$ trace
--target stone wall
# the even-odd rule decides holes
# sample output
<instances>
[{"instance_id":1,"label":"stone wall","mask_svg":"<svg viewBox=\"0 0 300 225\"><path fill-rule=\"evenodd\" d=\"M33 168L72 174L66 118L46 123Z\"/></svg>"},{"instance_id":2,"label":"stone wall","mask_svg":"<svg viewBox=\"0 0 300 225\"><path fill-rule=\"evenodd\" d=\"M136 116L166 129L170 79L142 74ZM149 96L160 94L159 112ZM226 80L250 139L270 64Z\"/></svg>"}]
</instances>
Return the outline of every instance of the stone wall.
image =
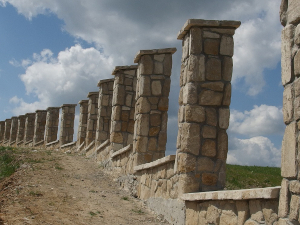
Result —
<instances>
[{"instance_id":1,"label":"stone wall","mask_svg":"<svg viewBox=\"0 0 300 225\"><path fill-rule=\"evenodd\" d=\"M299 200L300 202L299 161L299 147L300 113L299 109L300 103L300 24L300 2L296 0L282 0L280 11L280 21L284 27L282 31L282 47L281 51L282 55L281 61L282 73L282 83L284 87L283 100L283 115L286 126L285 133L283 138L282 149L281 174L283 178L281 188L279 210L280 224L298 224L300 220L299 213L300 207Z\"/></svg>"}]
</instances>

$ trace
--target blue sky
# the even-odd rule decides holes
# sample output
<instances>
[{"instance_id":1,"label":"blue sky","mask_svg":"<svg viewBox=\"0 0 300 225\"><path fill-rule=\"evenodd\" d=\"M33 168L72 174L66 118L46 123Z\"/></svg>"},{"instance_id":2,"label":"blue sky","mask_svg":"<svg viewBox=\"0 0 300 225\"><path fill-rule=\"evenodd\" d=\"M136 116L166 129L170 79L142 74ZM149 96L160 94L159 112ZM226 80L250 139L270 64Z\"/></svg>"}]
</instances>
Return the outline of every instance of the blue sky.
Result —
<instances>
[{"instance_id":1,"label":"blue sky","mask_svg":"<svg viewBox=\"0 0 300 225\"><path fill-rule=\"evenodd\" d=\"M115 66L132 65L135 54L141 49L176 47L177 51L173 58L172 86L170 96L167 154L175 154L176 146L180 62L181 56L181 41L176 39L178 32L188 18L239 20L243 23L234 35L235 47L231 115L229 134L229 147L228 162L233 164L280 166L281 142L285 126L282 117L282 93L280 59L280 42L281 26L279 20L279 10L280 0L267 1L253 0L192 0L182 1L178 0L168 1L156 0L150 1L124 0L75 0L71 1L55 0L0 0L0 78L1 82L0 99L0 121L4 120L13 116L33 112L37 109L45 109L50 106L59 106L65 103L75 103L86 98L88 92L98 90L97 83L100 79L112 78L111 72ZM75 125L76 129L78 124L77 116Z\"/></svg>"}]
</instances>

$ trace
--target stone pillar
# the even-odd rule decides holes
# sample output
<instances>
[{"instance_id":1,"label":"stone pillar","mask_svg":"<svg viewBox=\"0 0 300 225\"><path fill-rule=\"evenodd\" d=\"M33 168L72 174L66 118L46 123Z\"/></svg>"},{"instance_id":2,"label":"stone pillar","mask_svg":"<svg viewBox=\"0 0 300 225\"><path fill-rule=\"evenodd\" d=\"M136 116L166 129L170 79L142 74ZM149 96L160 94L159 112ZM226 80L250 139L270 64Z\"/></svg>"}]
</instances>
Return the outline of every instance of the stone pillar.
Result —
<instances>
[{"instance_id":1,"label":"stone pillar","mask_svg":"<svg viewBox=\"0 0 300 225\"><path fill-rule=\"evenodd\" d=\"M133 143L134 125L135 103L136 81L136 74L137 68L136 64L131 66L116 66L112 74L115 76L114 85L113 97L112 104L111 129L110 140L111 144L111 148L114 152L128 145Z\"/></svg>"},{"instance_id":2,"label":"stone pillar","mask_svg":"<svg viewBox=\"0 0 300 225\"><path fill-rule=\"evenodd\" d=\"M61 118L60 133L60 139L59 137L60 146L64 145L65 144L73 142L74 127L75 111L75 106L76 108L77 104L64 104L61 106L62 110Z\"/></svg>"},{"instance_id":3,"label":"stone pillar","mask_svg":"<svg viewBox=\"0 0 300 225\"><path fill-rule=\"evenodd\" d=\"M47 111L45 110L36 110L35 121L34 135L33 140L33 144L35 145L37 143L42 142L40 141L44 140L45 130L46 121Z\"/></svg>"},{"instance_id":4,"label":"stone pillar","mask_svg":"<svg viewBox=\"0 0 300 225\"><path fill-rule=\"evenodd\" d=\"M11 119L6 119L5 121L5 125L4 138L4 142L6 142L10 140L10 136L11 122L12 122Z\"/></svg>"},{"instance_id":5,"label":"stone pillar","mask_svg":"<svg viewBox=\"0 0 300 225\"><path fill-rule=\"evenodd\" d=\"M177 151L176 158L177 172L180 176L179 194L192 192L216 190L223 189L225 185L226 169L226 162L228 147L228 137L226 131L229 125L229 118L230 114L229 107L231 99L231 86L232 68L233 64L232 59L234 47L233 37L236 28L240 26L240 21L219 21L195 19L189 19L178 34L178 39L183 40L182 43L183 48L180 81L180 86L178 124Z\"/></svg>"},{"instance_id":6,"label":"stone pillar","mask_svg":"<svg viewBox=\"0 0 300 225\"><path fill-rule=\"evenodd\" d=\"M11 123L10 134L9 143L13 143L16 142L18 127L18 117L12 117L11 119Z\"/></svg>"},{"instance_id":7,"label":"stone pillar","mask_svg":"<svg viewBox=\"0 0 300 225\"><path fill-rule=\"evenodd\" d=\"M25 115L26 119L25 120L25 129L24 140L24 144L25 144L29 141L33 141L34 132L35 122L35 113L28 113L26 114Z\"/></svg>"},{"instance_id":8,"label":"stone pillar","mask_svg":"<svg viewBox=\"0 0 300 225\"><path fill-rule=\"evenodd\" d=\"M58 127L59 121L59 115L60 107L48 107L47 110L46 120L45 137L45 144L50 143L57 140Z\"/></svg>"},{"instance_id":9,"label":"stone pillar","mask_svg":"<svg viewBox=\"0 0 300 225\"><path fill-rule=\"evenodd\" d=\"M88 100L82 100L78 103L80 106L79 124L78 128L77 141L78 143L76 144L80 145L85 141L86 135L87 126L88 110Z\"/></svg>"},{"instance_id":10,"label":"stone pillar","mask_svg":"<svg viewBox=\"0 0 300 225\"><path fill-rule=\"evenodd\" d=\"M26 119L25 115L20 115L18 118L18 125L17 136L16 140L17 144L24 140L25 125L25 121Z\"/></svg>"},{"instance_id":11,"label":"stone pillar","mask_svg":"<svg viewBox=\"0 0 300 225\"><path fill-rule=\"evenodd\" d=\"M134 158L134 166L146 163L151 162L165 156L167 137L167 127L168 113L167 115L169 100L168 98L170 89L170 80L172 65L172 54L176 52L176 48L169 48L167 49L140 50L133 61L138 64L136 95L135 122L133 146Z\"/></svg>"},{"instance_id":12,"label":"stone pillar","mask_svg":"<svg viewBox=\"0 0 300 225\"><path fill-rule=\"evenodd\" d=\"M5 125L5 121L0 121L0 141L1 143L4 139Z\"/></svg>"},{"instance_id":13,"label":"stone pillar","mask_svg":"<svg viewBox=\"0 0 300 225\"><path fill-rule=\"evenodd\" d=\"M298 217L300 197L300 181L299 183L300 175L299 165L300 161L299 155L300 139L300 59L300 0L282 0L280 11L280 18L281 22L284 27L282 31L281 59L282 77L282 83L284 87L283 98L283 117L286 127L282 143L281 174L283 178L281 188L278 215L280 217L279 224L298 224L299 217ZM286 222L291 221L292 223Z\"/></svg>"},{"instance_id":14,"label":"stone pillar","mask_svg":"<svg viewBox=\"0 0 300 225\"><path fill-rule=\"evenodd\" d=\"M97 128L96 137L96 146L98 146L102 143L109 139L110 139L110 131L111 121L112 107L113 89L114 79L107 79L105 80L100 80L98 84L99 89L98 110Z\"/></svg>"},{"instance_id":15,"label":"stone pillar","mask_svg":"<svg viewBox=\"0 0 300 225\"><path fill-rule=\"evenodd\" d=\"M88 110L87 129L86 134L85 145L87 146L92 142L94 141L96 137L97 123L98 108L98 104L99 92L89 92L88 96L87 97L89 98L88 103Z\"/></svg>"}]
</instances>

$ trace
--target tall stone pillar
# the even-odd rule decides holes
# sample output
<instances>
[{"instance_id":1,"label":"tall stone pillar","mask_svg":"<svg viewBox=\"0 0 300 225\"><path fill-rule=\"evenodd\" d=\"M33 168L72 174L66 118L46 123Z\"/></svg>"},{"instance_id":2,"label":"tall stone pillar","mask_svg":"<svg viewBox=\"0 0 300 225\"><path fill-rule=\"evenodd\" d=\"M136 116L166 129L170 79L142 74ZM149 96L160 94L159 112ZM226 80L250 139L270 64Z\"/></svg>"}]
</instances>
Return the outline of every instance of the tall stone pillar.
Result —
<instances>
[{"instance_id":1,"label":"tall stone pillar","mask_svg":"<svg viewBox=\"0 0 300 225\"><path fill-rule=\"evenodd\" d=\"M167 126L168 114L167 114L169 102L168 98L170 89L170 79L172 67L172 54L176 52L176 48L169 48L167 49L140 50L133 61L138 64L136 95L135 122L133 146L134 158L134 166L146 163L151 162L165 156L167 137Z\"/></svg>"},{"instance_id":2,"label":"tall stone pillar","mask_svg":"<svg viewBox=\"0 0 300 225\"><path fill-rule=\"evenodd\" d=\"M89 92L88 96L87 97L89 98L88 103L88 110L87 129L86 134L85 145L88 146L91 142L95 141L96 136L97 124L98 108L98 104L99 92Z\"/></svg>"},{"instance_id":3,"label":"tall stone pillar","mask_svg":"<svg viewBox=\"0 0 300 225\"><path fill-rule=\"evenodd\" d=\"M17 135L18 125L18 117L12 117L11 119L11 123L10 134L9 143L12 144L16 142Z\"/></svg>"},{"instance_id":4,"label":"tall stone pillar","mask_svg":"<svg viewBox=\"0 0 300 225\"><path fill-rule=\"evenodd\" d=\"M300 138L300 61L300 0L282 0L280 11L280 19L283 26L282 35L281 53L282 83L284 87L283 98L283 117L286 127L282 143L281 168L281 174L283 178L281 186L278 216L280 217L279 224L298 224L299 218L298 212L299 212L300 193L299 189L300 185L300 173L299 166L300 160L299 156Z\"/></svg>"},{"instance_id":5,"label":"tall stone pillar","mask_svg":"<svg viewBox=\"0 0 300 225\"><path fill-rule=\"evenodd\" d=\"M98 84L99 89L98 110L97 128L96 137L96 146L98 146L104 142L110 139L110 131L111 121L112 107L113 89L114 79L107 79L103 80L100 80Z\"/></svg>"},{"instance_id":6,"label":"tall stone pillar","mask_svg":"<svg viewBox=\"0 0 300 225\"><path fill-rule=\"evenodd\" d=\"M5 121L0 121L0 142L3 142L4 138L5 126Z\"/></svg>"},{"instance_id":7,"label":"tall stone pillar","mask_svg":"<svg viewBox=\"0 0 300 225\"><path fill-rule=\"evenodd\" d=\"M75 111L75 106L76 108L77 104L64 104L61 106L62 110L61 118L60 133L60 139L59 137L60 146L73 142L74 127Z\"/></svg>"},{"instance_id":8,"label":"tall stone pillar","mask_svg":"<svg viewBox=\"0 0 300 225\"><path fill-rule=\"evenodd\" d=\"M25 121L26 119L25 115L20 115L18 118L18 125L17 136L16 141L18 145L21 141L22 143L24 139L25 127Z\"/></svg>"},{"instance_id":9,"label":"tall stone pillar","mask_svg":"<svg viewBox=\"0 0 300 225\"><path fill-rule=\"evenodd\" d=\"M35 122L35 113L28 113L26 114L25 115L26 119L25 120L25 129L24 140L24 144L25 144L30 141L33 141L34 132Z\"/></svg>"},{"instance_id":10,"label":"tall stone pillar","mask_svg":"<svg viewBox=\"0 0 300 225\"><path fill-rule=\"evenodd\" d=\"M47 110L46 120L45 137L45 144L50 143L57 140L58 127L59 123L59 115L60 107L48 107Z\"/></svg>"},{"instance_id":11,"label":"tall stone pillar","mask_svg":"<svg viewBox=\"0 0 300 225\"><path fill-rule=\"evenodd\" d=\"M178 124L177 151L176 157L177 171L180 177L179 193L184 193L224 189L225 184L226 170L226 162L228 147L228 137L226 131L229 125L229 118L230 114L229 107L231 99L231 82L233 62L232 61L234 46L233 36L236 28L240 26L240 21L218 21L212 20L190 19L185 24L178 35L178 39L182 41L182 60L180 80L180 86Z\"/></svg>"},{"instance_id":12,"label":"tall stone pillar","mask_svg":"<svg viewBox=\"0 0 300 225\"><path fill-rule=\"evenodd\" d=\"M10 140L10 136L11 122L12 122L11 119L6 119L5 121L5 125L4 138L4 142L8 142Z\"/></svg>"},{"instance_id":13,"label":"tall stone pillar","mask_svg":"<svg viewBox=\"0 0 300 225\"><path fill-rule=\"evenodd\" d=\"M130 144L133 144L134 124L135 105L136 101L135 102L136 82L137 82L136 77L137 65L133 65L131 66L116 66L112 74L115 76L114 84L114 88L112 104L111 129L110 140L111 144L111 148L114 152Z\"/></svg>"},{"instance_id":14,"label":"tall stone pillar","mask_svg":"<svg viewBox=\"0 0 300 225\"><path fill-rule=\"evenodd\" d=\"M34 135L33 139L33 143L34 145L44 140L45 131L46 119L47 114L47 110L36 110L35 121Z\"/></svg>"},{"instance_id":15,"label":"tall stone pillar","mask_svg":"<svg viewBox=\"0 0 300 225\"><path fill-rule=\"evenodd\" d=\"M80 106L79 124L78 128L77 141L78 143L76 144L80 145L85 141L86 135L87 126L88 110L88 104L89 100L82 100L78 103Z\"/></svg>"}]
</instances>

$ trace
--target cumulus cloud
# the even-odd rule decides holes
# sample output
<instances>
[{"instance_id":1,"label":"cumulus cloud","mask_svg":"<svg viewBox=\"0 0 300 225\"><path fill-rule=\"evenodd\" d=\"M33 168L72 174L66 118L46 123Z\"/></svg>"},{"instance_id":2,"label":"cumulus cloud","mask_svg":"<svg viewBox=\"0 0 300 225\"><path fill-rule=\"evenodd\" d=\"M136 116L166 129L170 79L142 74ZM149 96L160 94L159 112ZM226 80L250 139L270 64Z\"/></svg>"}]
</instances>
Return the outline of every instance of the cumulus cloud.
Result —
<instances>
[{"instance_id":1,"label":"cumulus cloud","mask_svg":"<svg viewBox=\"0 0 300 225\"><path fill-rule=\"evenodd\" d=\"M280 59L280 35L281 27L278 16L280 0L269 1L251 0L227 0L223 1L213 0L209 1L199 0L193 0L185 1L175 0L171 3L167 1L133 1L105 0L101 1L95 0L86 1L82 0L75 0L67 2L58 0L0 0L3 5L10 3L17 9L19 13L30 19L40 14L54 13L66 23L63 28L73 36L95 44L98 50L111 57L120 64L131 64L135 53L141 49L168 47L174 47L181 48L181 42L176 40L177 33L186 20L190 18L241 20L243 25L236 31L235 40L234 73L233 84L242 84L249 95L257 95L262 89L265 84L263 72L266 68L274 68ZM180 65L180 53L175 56L175 76L179 77Z\"/></svg>"},{"instance_id":2,"label":"cumulus cloud","mask_svg":"<svg viewBox=\"0 0 300 225\"><path fill-rule=\"evenodd\" d=\"M242 139L234 138L230 140L229 150L227 160L227 164L247 165L266 166L271 166L280 167L281 154L281 150L276 148L272 142L267 138L262 136L258 136L248 139Z\"/></svg>"},{"instance_id":3,"label":"cumulus cloud","mask_svg":"<svg viewBox=\"0 0 300 225\"><path fill-rule=\"evenodd\" d=\"M27 64L25 73L19 76L24 84L28 95L34 95L38 100L32 103L24 101L23 99L16 96L12 98L10 102L17 105L13 111L16 115L21 114L39 109L44 109L51 106L59 106L68 103L77 103L80 99L85 99L89 91L98 91L97 83L100 79L113 78L110 76L113 62L111 58L104 57L99 51L94 48L83 49L80 45L76 45L59 53L57 57L54 57L52 52L48 49L43 50L40 54L34 54L31 64ZM26 62L30 62L30 60L26 60Z\"/></svg>"},{"instance_id":4,"label":"cumulus cloud","mask_svg":"<svg viewBox=\"0 0 300 225\"><path fill-rule=\"evenodd\" d=\"M263 135L275 135L277 134L282 135L284 132L285 126L283 122L283 118L282 109L275 106L261 105L259 106L255 105L253 109L249 111L239 112L241 111L233 110L231 111L230 120L230 124L229 131L236 134L247 135L251 137Z\"/></svg>"}]
</instances>

